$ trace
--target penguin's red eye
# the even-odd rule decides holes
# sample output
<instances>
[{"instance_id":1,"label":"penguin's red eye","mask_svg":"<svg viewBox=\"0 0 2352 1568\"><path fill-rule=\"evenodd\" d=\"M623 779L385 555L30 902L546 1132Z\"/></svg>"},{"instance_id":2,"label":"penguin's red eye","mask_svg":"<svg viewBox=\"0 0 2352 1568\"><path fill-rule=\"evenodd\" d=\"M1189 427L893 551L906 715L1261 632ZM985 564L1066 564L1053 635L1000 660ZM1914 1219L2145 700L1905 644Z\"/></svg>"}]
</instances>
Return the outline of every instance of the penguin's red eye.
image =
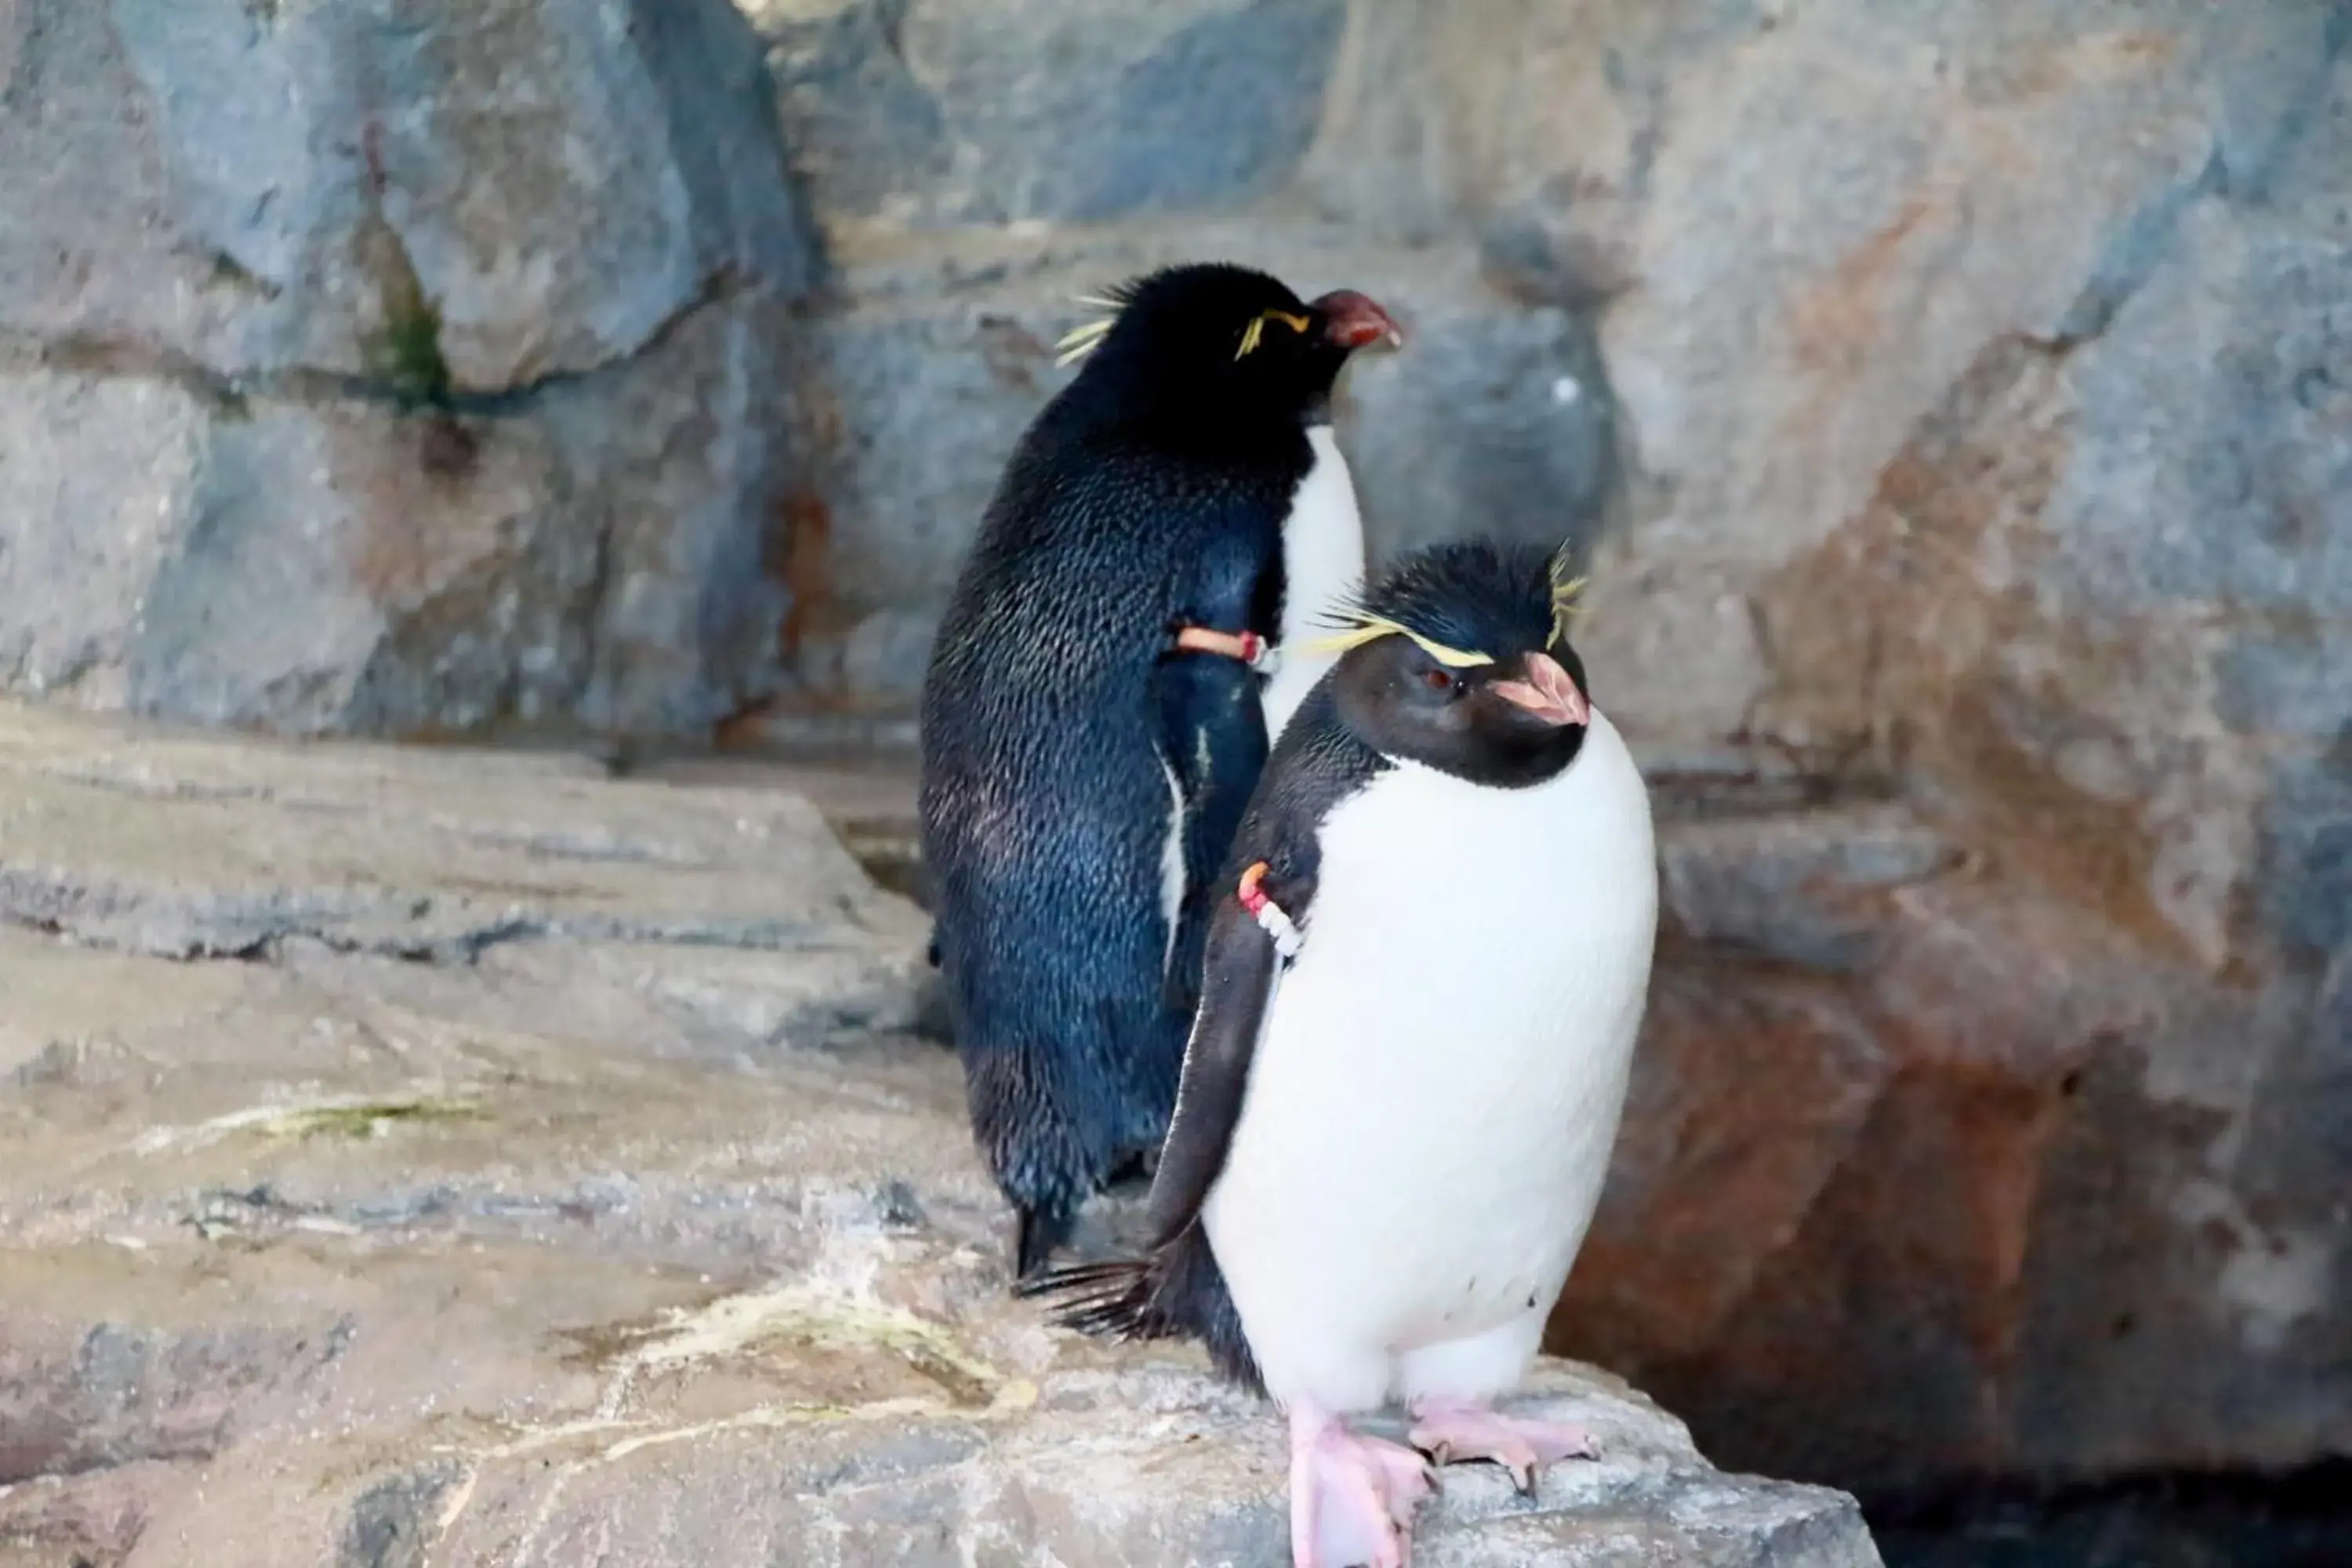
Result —
<instances>
[{"instance_id":1,"label":"penguin's red eye","mask_svg":"<svg viewBox=\"0 0 2352 1568\"><path fill-rule=\"evenodd\" d=\"M1455 685L1455 679L1444 668L1432 666L1423 673L1423 684L1432 690L1448 690Z\"/></svg>"}]
</instances>

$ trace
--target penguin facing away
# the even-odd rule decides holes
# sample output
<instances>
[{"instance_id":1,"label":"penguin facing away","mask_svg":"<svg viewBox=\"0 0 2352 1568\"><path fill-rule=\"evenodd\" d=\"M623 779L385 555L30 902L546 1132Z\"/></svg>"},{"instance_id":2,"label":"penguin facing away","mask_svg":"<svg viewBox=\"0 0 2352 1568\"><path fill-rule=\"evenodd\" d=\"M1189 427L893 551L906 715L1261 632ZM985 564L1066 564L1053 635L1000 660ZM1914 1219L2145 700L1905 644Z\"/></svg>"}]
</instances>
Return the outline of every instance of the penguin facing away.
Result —
<instances>
[{"instance_id":1,"label":"penguin facing away","mask_svg":"<svg viewBox=\"0 0 2352 1568\"><path fill-rule=\"evenodd\" d=\"M1431 1484L1424 1460L1496 1459L1528 1491L1541 1465L1592 1451L1580 1429L1499 1415L1494 1402L1524 1376L1596 1206L1618 1124L1653 956L1658 889L1647 790L1621 737L1591 700L1566 626L1576 585L1540 553L1471 541L1414 552L1379 575L1348 611L1338 658L1273 750L1222 877L1180 1097L1149 1199L1152 1244L1143 1258L1064 1268L1024 1285L1024 1295L1062 1297L1061 1322L1100 1336L1200 1338L1225 1374L1272 1395L1290 1421L1292 1552L1297 1568L1402 1564L1414 1506ZM1397 1398L1410 1406L1410 1447L1351 1433L1343 1419Z\"/></svg>"},{"instance_id":2,"label":"penguin facing away","mask_svg":"<svg viewBox=\"0 0 2352 1568\"><path fill-rule=\"evenodd\" d=\"M921 694L920 827L936 908L933 949L963 1067L973 1133L1016 1217L1016 1269L1030 1275L1066 1237L1078 1205L1122 1169L1158 1148L1174 1101L1210 904L1208 889L1266 755L1260 689L1272 645L1315 608L1326 584L1293 580L1286 553L1304 530L1347 538L1307 549L1317 563L1361 550L1350 485L1328 427L1332 384L1354 351L1402 336L1379 305L1344 289L1305 302L1275 278L1238 267L1194 264L1136 279L1103 300L1116 314L1064 340L1084 368L1042 411L1013 451L942 620Z\"/></svg>"}]
</instances>

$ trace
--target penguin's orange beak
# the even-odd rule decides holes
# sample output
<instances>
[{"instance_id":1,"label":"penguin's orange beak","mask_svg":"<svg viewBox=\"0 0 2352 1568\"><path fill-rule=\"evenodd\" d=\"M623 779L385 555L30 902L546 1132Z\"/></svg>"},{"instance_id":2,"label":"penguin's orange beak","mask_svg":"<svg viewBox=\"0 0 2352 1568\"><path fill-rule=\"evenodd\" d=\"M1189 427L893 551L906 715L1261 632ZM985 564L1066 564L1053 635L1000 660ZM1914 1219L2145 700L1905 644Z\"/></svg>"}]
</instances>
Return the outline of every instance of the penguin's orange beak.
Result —
<instances>
[{"instance_id":1,"label":"penguin's orange beak","mask_svg":"<svg viewBox=\"0 0 2352 1568\"><path fill-rule=\"evenodd\" d=\"M1491 688L1494 693L1552 726L1590 724L1590 704L1563 668L1547 654L1534 652L1525 656L1527 679L1496 682Z\"/></svg>"},{"instance_id":2,"label":"penguin's orange beak","mask_svg":"<svg viewBox=\"0 0 2352 1568\"><path fill-rule=\"evenodd\" d=\"M1327 294L1311 302L1312 308L1325 318L1329 341L1350 351L1383 342L1390 347L1401 347L1404 337L1399 325L1381 307L1362 294L1342 289Z\"/></svg>"}]
</instances>

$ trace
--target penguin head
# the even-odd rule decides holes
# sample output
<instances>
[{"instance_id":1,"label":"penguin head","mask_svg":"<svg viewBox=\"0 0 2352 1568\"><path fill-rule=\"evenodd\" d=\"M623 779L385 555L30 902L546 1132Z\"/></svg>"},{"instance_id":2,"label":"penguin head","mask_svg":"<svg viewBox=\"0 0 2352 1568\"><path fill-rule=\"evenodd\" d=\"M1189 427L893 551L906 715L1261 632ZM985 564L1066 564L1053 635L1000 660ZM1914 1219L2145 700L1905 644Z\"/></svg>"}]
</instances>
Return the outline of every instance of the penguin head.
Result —
<instances>
[{"instance_id":1,"label":"penguin head","mask_svg":"<svg viewBox=\"0 0 2352 1568\"><path fill-rule=\"evenodd\" d=\"M1339 718L1358 737L1385 756L1412 761L1481 784L1520 788L1552 778L1575 760L1591 718L1584 668L1567 634L1580 580L1569 577L1567 552L1472 540L1431 546L1404 556L1370 581L1356 600L1339 612L1345 628L1322 645L1342 651L1329 678Z\"/></svg>"},{"instance_id":2,"label":"penguin head","mask_svg":"<svg viewBox=\"0 0 2352 1568\"><path fill-rule=\"evenodd\" d=\"M1065 360L1086 358L1078 386L1090 385L1131 405L1140 403L1198 424L1275 416L1306 422L1324 409L1340 370L1359 348L1402 343L1402 331L1385 310L1362 294L1342 289L1307 301L1265 272L1222 262L1175 266L1136 279L1088 301L1111 310L1109 318L1079 328L1062 341Z\"/></svg>"}]
</instances>

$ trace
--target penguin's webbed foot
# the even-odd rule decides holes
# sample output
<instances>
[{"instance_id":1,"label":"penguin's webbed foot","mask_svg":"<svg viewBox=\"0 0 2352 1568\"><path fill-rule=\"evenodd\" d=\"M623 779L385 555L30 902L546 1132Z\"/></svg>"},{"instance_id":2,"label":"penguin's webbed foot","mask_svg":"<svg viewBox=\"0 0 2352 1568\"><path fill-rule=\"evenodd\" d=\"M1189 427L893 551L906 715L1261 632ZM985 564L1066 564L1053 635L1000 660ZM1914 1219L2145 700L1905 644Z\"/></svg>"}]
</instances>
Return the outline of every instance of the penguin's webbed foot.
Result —
<instances>
[{"instance_id":1,"label":"penguin's webbed foot","mask_svg":"<svg viewBox=\"0 0 2352 1568\"><path fill-rule=\"evenodd\" d=\"M1406 1568L1414 1509L1433 1487L1430 1467L1420 1454L1404 1446L1349 1432L1338 1417L1301 1403L1291 1409L1291 1531L1294 1568Z\"/></svg>"},{"instance_id":2,"label":"penguin's webbed foot","mask_svg":"<svg viewBox=\"0 0 2352 1568\"><path fill-rule=\"evenodd\" d=\"M1415 1404L1409 1441L1440 1467L1486 1458L1504 1467L1523 1496L1533 1496L1540 1469L1560 1459L1597 1458L1597 1447L1589 1433L1576 1425L1506 1416L1487 1405L1465 1401L1423 1400Z\"/></svg>"}]
</instances>

